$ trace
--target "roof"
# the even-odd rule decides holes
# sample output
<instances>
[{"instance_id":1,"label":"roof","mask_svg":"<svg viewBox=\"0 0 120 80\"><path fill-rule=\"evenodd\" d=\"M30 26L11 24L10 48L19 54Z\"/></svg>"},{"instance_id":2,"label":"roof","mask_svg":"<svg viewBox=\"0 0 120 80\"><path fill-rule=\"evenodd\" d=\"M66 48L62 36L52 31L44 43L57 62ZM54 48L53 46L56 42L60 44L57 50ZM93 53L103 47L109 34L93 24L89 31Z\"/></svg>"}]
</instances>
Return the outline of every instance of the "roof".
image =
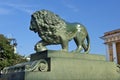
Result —
<instances>
[{"instance_id":1,"label":"roof","mask_svg":"<svg viewBox=\"0 0 120 80\"><path fill-rule=\"evenodd\" d=\"M104 33L104 36L112 35L113 34L120 33L120 29L115 29L117 30L114 30L107 32Z\"/></svg>"}]
</instances>

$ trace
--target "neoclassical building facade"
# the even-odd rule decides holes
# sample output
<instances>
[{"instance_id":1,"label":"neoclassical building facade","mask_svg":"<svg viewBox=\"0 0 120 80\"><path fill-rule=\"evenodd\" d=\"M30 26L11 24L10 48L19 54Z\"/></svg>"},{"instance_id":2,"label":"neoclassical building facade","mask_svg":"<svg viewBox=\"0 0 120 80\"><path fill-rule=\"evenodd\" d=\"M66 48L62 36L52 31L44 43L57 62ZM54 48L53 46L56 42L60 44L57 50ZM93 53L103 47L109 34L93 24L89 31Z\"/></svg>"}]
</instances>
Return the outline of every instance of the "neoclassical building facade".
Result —
<instances>
[{"instance_id":1,"label":"neoclassical building facade","mask_svg":"<svg viewBox=\"0 0 120 80\"><path fill-rule=\"evenodd\" d=\"M100 37L104 40L104 43L106 47L106 60L109 61L113 61L118 64L120 64L120 29L115 29L117 30L114 30L107 32L104 33L104 36Z\"/></svg>"}]
</instances>

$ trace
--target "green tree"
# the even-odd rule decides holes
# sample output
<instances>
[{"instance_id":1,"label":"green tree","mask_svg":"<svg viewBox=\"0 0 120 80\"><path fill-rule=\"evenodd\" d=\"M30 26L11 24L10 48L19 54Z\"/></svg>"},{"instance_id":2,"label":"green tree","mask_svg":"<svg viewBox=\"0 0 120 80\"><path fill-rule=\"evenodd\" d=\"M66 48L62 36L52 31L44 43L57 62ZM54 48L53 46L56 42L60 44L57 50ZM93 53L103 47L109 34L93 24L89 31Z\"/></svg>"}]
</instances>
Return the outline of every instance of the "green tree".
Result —
<instances>
[{"instance_id":1,"label":"green tree","mask_svg":"<svg viewBox=\"0 0 120 80\"><path fill-rule=\"evenodd\" d=\"M24 57L18 54L15 54L13 50L13 46L11 45L9 40L2 34L0 34L0 70L7 66L11 66L16 64L19 63L27 61L28 60L24 59Z\"/></svg>"}]
</instances>

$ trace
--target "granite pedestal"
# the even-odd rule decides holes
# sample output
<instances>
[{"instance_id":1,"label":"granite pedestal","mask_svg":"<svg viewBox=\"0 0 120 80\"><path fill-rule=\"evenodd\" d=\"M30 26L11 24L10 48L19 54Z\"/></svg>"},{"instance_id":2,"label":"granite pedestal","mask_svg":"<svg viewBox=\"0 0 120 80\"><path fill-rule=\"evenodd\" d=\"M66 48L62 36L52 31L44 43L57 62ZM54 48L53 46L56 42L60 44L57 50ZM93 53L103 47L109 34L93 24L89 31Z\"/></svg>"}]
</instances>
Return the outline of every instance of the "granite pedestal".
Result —
<instances>
[{"instance_id":1,"label":"granite pedestal","mask_svg":"<svg viewBox=\"0 0 120 80\"><path fill-rule=\"evenodd\" d=\"M109 62L105 61L105 57L100 55L89 54L71 53L64 52L58 51L53 51L47 50L49 51L45 51L38 53L31 54L31 58L30 62L29 62L18 64L14 66L4 68L2 78L0 79L7 80L120 80L120 68L113 62Z\"/></svg>"}]
</instances>

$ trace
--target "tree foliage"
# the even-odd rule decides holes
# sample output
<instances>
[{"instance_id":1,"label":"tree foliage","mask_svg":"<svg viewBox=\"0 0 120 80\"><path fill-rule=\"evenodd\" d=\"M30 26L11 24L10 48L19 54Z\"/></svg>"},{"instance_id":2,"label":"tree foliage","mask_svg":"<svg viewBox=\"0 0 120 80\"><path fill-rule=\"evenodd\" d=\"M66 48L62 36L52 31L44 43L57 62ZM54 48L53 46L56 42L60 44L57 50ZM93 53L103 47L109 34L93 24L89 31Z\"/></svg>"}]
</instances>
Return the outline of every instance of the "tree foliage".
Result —
<instances>
[{"instance_id":1,"label":"tree foliage","mask_svg":"<svg viewBox=\"0 0 120 80\"><path fill-rule=\"evenodd\" d=\"M10 44L10 42L4 35L0 34L0 70L7 66L11 66L16 64L19 63L24 62L27 60L25 59L24 58L24 57L18 54L14 54L13 47L14 46Z\"/></svg>"}]
</instances>

